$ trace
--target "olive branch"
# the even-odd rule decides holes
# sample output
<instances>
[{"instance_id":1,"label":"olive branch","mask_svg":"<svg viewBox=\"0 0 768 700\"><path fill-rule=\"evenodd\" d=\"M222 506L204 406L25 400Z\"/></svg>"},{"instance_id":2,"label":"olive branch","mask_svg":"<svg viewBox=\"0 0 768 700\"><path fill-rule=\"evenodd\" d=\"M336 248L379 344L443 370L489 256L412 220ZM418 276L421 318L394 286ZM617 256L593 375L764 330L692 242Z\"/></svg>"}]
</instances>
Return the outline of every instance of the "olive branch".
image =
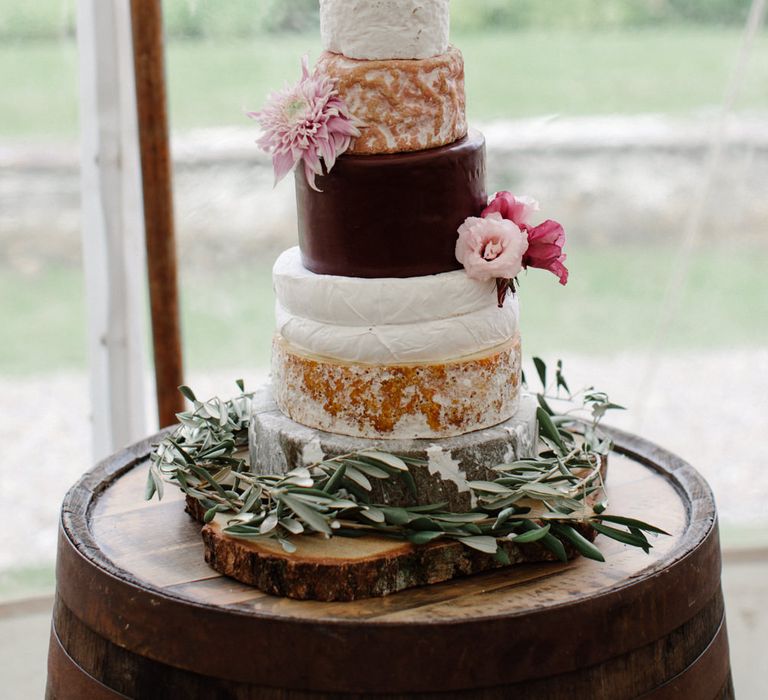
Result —
<instances>
[{"instance_id":1,"label":"olive branch","mask_svg":"<svg viewBox=\"0 0 768 700\"><path fill-rule=\"evenodd\" d=\"M427 464L422 460L371 449L325 459L282 475L264 474L248 462L248 432L253 394L246 393L242 380L237 382L241 394L226 402L218 398L202 401L186 386L179 387L194 409L178 414L179 426L152 451L145 497L163 496L164 482L172 483L201 505L207 523L221 513L226 534L240 538L276 540L289 554L297 549L291 538L305 534L352 537L374 534L422 545L439 540L454 540L509 564L510 558L500 543L539 543L562 561L567 560L566 545L570 545L586 557L604 562L603 555L591 541L597 533L650 552L649 534L668 534L659 528L636 519L610 514L601 471L613 442L598 427L606 411L623 408L611 402L607 395L590 387L572 395L558 361L551 386L547 382L547 366L539 357L533 361L543 389L537 393L538 455L493 467L495 480L469 482L475 506L466 513L448 512L445 503L408 507L394 507L371 502L372 480L401 479L415 496L415 484L409 468ZM551 406L563 403L567 409L559 413Z\"/></svg>"}]
</instances>

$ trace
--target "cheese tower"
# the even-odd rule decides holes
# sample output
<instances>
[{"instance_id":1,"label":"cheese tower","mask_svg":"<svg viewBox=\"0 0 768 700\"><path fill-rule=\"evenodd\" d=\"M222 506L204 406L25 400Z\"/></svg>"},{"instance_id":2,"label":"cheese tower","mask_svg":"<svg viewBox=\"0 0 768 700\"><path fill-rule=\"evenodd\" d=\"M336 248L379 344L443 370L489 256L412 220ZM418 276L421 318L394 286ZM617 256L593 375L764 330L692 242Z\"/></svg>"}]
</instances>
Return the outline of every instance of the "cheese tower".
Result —
<instances>
[{"instance_id":1,"label":"cheese tower","mask_svg":"<svg viewBox=\"0 0 768 700\"><path fill-rule=\"evenodd\" d=\"M278 314L272 364L274 397L281 411L294 421L323 431L364 438L446 438L493 426L512 417L519 403L520 347L517 296L508 293L502 307L498 306L495 282L471 280L456 258L457 230L468 217L478 217L488 201L485 182L485 142L481 133L467 128L462 53L449 44L449 0L320 0L323 51L314 70L334 81L338 94L360 127L348 150L318 177L314 189L300 167L295 174L300 245L281 254L273 269Z\"/></svg>"}]
</instances>

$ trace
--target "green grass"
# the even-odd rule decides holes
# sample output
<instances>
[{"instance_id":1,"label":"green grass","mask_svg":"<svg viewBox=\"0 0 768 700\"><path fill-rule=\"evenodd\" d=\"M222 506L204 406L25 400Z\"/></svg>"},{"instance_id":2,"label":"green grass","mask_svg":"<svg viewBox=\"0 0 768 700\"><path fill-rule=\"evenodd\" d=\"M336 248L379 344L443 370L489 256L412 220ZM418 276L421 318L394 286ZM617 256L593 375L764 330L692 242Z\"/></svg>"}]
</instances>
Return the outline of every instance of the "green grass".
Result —
<instances>
[{"instance_id":1,"label":"green grass","mask_svg":"<svg viewBox=\"0 0 768 700\"><path fill-rule=\"evenodd\" d=\"M527 353L547 355L557 351L599 353L648 348L652 342L662 310L668 277L673 273L674 255L670 249L626 247L619 250L578 250L571 253L568 263L572 276L567 287L561 288L551 276L534 270L521 278L522 332ZM768 248L754 249L712 249L694 254L691 261L690 276L681 301L681 306L661 349L677 350L706 349L739 345L758 346L768 342L768 296L765 292L764 266L768 263Z\"/></svg>"},{"instance_id":2,"label":"green grass","mask_svg":"<svg viewBox=\"0 0 768 700\"><path fill-rule=\"evenodd\" d=\"M519 117L553 113L576 115L655 112L681 114L720 104L741 36L738 31L702 29L697 30L648 29L635 31L502 33L460 38L457 42L465 55L469 116L475 119ZM758 42L738 107L748 109L765 109L768 105L768 42Z\"/></svg>"},{"instance_id":3,"label":"green grass","mask_svg":"<svg viewBox=\"0 0 768 700\"><path fill-rule=\"evenodd\" d=\"M739 30L714 28L659 28L630 31L557 32L527 31L458 35L453 38L465 54L469 112L471 120L523 117L555 113L570 115L643 112L688 113L719 104L740 39ZM286 35L224 41L172 41L168 47L168 74L172 125L178 129L246 124L242 111L259 107L267 93L298 77L300 56L307 51L315 58L320 50L317 36ZM7 77L0 98L0 137L75 136L77 129L77 56L74 42L63 40L56 42L4 42L0 47L0 75ZM758 42L738 106L742 109L768 109L768 42Z\"/></svg>"},{"instance_id":4,"label":"green grass","mask_svg":"<svg viewBox=\"0 0 768 700\"><path fill-rule=\"evenodd\" d=\"M81 368L85 366L86 353L84 284L81 271L71 267L54 267L32 274L24 274L11 269L0 269L0 326L3 332L3 341L0 345L0 373L32 373L54 369Z\"/></svg>"},{"instance_id":5,"label":"green grass","mask_svg":"<svg viewBox=\"0 0 768 700\"><path fill-rule=\"evenodd\" d=\"M565 289L550 274L535 270L521 276L522 331L527 354L578 353L608 353L624 350L640 350L649 346L660 312L666 280L674 263L668 249L624 248L572 250L568 261L572 278ZM237 366L267 366L274 323L271 272L266 260L247 266L229 266L219 269L182 272L182 320L187 366L191 369L213 369ZM682 301L682 308L662 349L682 350L765 345L768 341L768 297L765 293L764 271L768 266L768 249L711 249L695 254L691 262L691 276ZM85 367L85 330L82 277L78 271L68 268L26 275L7 270L0 272L0 326L8 330L0 347L0 374L23 374Z\"/></svg>"},{"instance_id":6,"label":"green grass","mask_svg":"<svg viewBox=\"0 0 768 700\"><path fill-rule=\"evenodd\" d=\"M17 600L53 594L55 586L55 573L53 563L30 567L16 568L0 571L0 603L12 600Z\"/></svg>"}]
</instances>

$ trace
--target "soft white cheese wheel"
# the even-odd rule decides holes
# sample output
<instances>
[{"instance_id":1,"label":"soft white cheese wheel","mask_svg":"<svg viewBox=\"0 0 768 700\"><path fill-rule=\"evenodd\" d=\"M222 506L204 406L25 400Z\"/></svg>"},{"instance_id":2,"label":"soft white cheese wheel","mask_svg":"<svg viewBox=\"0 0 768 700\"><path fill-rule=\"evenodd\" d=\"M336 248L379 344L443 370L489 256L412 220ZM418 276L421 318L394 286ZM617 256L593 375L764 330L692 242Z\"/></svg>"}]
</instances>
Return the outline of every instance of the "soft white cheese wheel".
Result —
<instances>
[{"instance_id":1,"label":"soft white cheese wheel","mask_svg":"<svg viewBox=\"0 0 768 700\"><path fill-rule=\"evenodd\" d=\"M481 282L470 279L463 269L439 274L406 278L361 278L313 273L303 266L299 247L293 247L283 252L273 266L273 284L277 301L289 314L326 324L344 326L392 325L424 322L476 313L496 306L497 301L495 281Z\"/></svg>"},{"instance_id":2,"label":"soft white cheese wheel","mask_svg":"<svg viewBox=\"0 0 768 700\"><path fill-rule=\"evenodd\" d=\"M322 323L290 313L278 303L276 307L277 332L293 346L311 354L343 361L378 365L446 361L469 356L505 344L516 335L518 328L518 303L515 295L508 295L504 307L500 308L494 303L480 311L417 323L351 326Z\"/></svg>"},{"instance_id":3,"label":"soft white cheese wheel","mask_svg":"<svg viewBox=\"0 0 768 700\"><path fill-rule=\"evenodd\" d=\"M284 252L275 263L273 270L278 334L295 347L307 353L343 361L376 364L435 362L464 357L502 345L517 334L519 313L517 297L509 294L503 308L498 308L495 281L481 282L469 279L464 270L410 278L361 278L316 274L305 269L301 263L300 250L296 247Z\"/></svg>"},{"instance_id":4,"label":"soft white cheese wheel","mask_svg":"<svg viewBox=\"0 0 768 700\"><path fill-rule=\"evenodd\" d=\"M450 17L449 0L320 0L321 39L325 50L345 55L350 58L370 60L403 59L421 59L444 54L448 49Z\"/></svg>"}]
</instances>

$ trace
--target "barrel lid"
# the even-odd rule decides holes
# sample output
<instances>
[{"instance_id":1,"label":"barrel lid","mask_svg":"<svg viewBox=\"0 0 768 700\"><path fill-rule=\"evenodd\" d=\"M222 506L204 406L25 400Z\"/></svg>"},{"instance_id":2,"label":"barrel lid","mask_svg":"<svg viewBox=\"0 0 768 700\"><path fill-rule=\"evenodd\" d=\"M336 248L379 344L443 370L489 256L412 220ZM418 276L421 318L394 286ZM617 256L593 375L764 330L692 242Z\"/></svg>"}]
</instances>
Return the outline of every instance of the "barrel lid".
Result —
<instances>
[{"instance_id":1,"label":"barrel lid","mask_svg":"<svg viewBox=\"0 0 768 700\"><path fill-rule=\"evenodd\" d=\"M169 487L163 502L142 500L148 455L162 434L127 448L86 474L69 492L63 506L57 572L58 595L65 606L96 633L123 648L177 668L245 683L333 692L434 692L505 684L562 673L601 662L653 642L688 621L709 602L720 586L720 554L714 502L708 485L688 463L649 442L617 430L610 430L616 445L610 460L608 484L612 511L650 521L673 534L653 540L650 555L602 537L597 541L607 560L603 564L580 558L566 564L532 564L397 593L388 597L344 603L327 603L276 598L217 574L205 564L199 525L183 512L183 496Z\"/></svg>"}]
</instances>

